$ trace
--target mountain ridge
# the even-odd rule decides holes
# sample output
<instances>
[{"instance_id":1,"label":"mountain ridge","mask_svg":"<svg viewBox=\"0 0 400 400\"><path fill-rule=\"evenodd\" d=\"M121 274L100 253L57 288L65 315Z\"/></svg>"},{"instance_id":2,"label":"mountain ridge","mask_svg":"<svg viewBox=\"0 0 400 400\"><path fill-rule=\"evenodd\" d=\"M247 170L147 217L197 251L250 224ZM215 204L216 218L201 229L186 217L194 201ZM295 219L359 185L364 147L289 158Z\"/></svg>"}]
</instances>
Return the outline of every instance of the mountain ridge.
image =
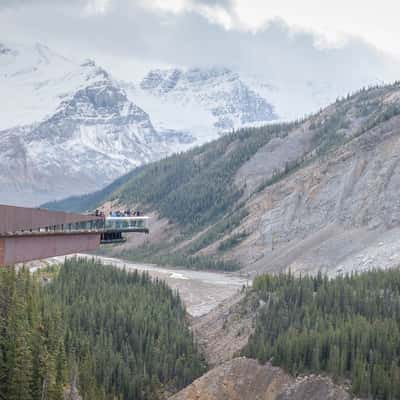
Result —
<instances>
[{"instance_id":1,"label":"mountain ridge","mask_svg":"<svg viewBox=\"0 0 400 400\"><path fill-rule=\"evenodd\" d=\"M2 202L15 203L16 199L25 205L34 205L49 200L65 197L69 194L83 194L99 189L135 167L214 139L224 131L242 126L242 117L251 119L253 114L264 120L275 118L268 103L244 85L237 74L229 73L233 80L229 85L225 85L223 80L227 70L215 72L209 85L210 70L192 70L190 74L192 80L196 76L196 91L184 86L178 97L188 92L182 100L169 104L169 99L161 99L161 94L154 96L129 83L116 81L110 73L90 59L79 63L61 56L44 45L37 43L33 45L2 45L0 55L0 87L10 100L0 112L0 139L2 146L3 171L8 171L0 176L4 188L0 192ZM207 94L212 87L214 91L212 96ZM258 104L263 104L260 115ZM146 111L147 106L155 117Z\"/></svg>"},{"instance_id":2,"label":"mountain ridge","mask_svg":"<svg viewBox=\"0 0 400 400\"><path fill-rule=\"evenodd\" d=\"M322 271L333 275L355 269L364 270L376 265L390 267L400 262L400 244L395 233L400 229L398 217L397 189L400 184L400 165L396 151L400 143L400 85L396 84L364 90L337 102L311 117L291 124L278 124L235 132L209 144L144 167L130 176L114 193L92 205L97 206L109 201L117 208L119 204L144 208L157 220L169 220L168 229L156 230L145 243L131 237L125 245L110 249L114 255L155 262L177 264L210 257L222 260L239 262L251 274L268 271L277 272L290 268L292 271L314 273Z\"/></svg>"}]
</instances>

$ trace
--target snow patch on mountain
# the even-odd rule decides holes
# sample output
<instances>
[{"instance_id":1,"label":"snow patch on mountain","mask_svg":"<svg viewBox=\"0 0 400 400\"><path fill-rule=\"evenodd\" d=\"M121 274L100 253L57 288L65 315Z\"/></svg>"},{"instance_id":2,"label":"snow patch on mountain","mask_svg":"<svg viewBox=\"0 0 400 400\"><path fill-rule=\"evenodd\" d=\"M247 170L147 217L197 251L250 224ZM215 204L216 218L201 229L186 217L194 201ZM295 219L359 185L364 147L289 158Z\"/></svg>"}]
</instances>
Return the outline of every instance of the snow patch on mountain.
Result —
<instances>
[{"instance_id":1,"label":"snow patch on mountain","mask_svg":"<svg viewBox=\"0 0 400 400\"><path fill-rule=\"evenodd\" d=\"M9 44L1 43L0 48L0 85L3 101L0 111L0 129L5 129L35 123L42 120L55 112L61 102L76 91L106 77L108 73L93 62L78 63L61 56L44 45L39 43L33 45Z\"/></svg>"}]
</instances>

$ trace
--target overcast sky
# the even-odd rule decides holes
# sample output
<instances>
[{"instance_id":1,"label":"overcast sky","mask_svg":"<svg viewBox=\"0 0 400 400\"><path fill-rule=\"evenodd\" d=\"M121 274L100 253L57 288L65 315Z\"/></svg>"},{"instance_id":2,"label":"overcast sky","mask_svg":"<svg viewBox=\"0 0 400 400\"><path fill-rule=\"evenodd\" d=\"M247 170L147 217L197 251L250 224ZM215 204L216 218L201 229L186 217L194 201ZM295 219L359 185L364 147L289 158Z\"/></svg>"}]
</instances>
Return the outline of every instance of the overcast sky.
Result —
<instances>
[{"instance_id":1,"label":"overcast sky","mask_svg":"<svg viewBox=\"0 0 400 400\"><path fill-rule=\"evenodd\" d=\"M268 70L268 61L282 56L282 64L298 63L299 53L303 62L299 69L309 70L308 58L312 58L312 66L321 63L334 73L339 63L345 70L347 61L375 67L379 60L379 50L400 58L400 25L398 21L400 6L396 0L337 0L333 1L307 0L298 1L294 0L0 0L0 33L5 39L16 41L36 40L48 44L63 54L96 58L107 63L107 58L118 61L126 67L128 58L132 63L178 65L221 64L257 71L267 69L270 75L281 72L272 69ZM336 49L341 50L340 63L337 55ZM316 47L319 51L316 55L311 53ZM262 66L256 66L258 60L262 60Z\"/></svg>"},{"instance_id":2,"label":"overcast sky","mask_svg":"<svg viewBox=\"0 0 400 400\"><path fill-rule=\"evenodd\" d=\"M382 50L400 55L400 25L397 20L400 13L400 3L396 0L382 0L378 1L368 0L304 0L300 1L292 0L223 0L219 1L207 0L196 2L220 7L219 12L214 9L214 13L220 16L216 19L228 26L254 30L262 28L267 21L277 17L283 19L292 26L317 32L333 43L340 43L348 35L354 35L363 38ZM159 0L155 2L177 12L182 11L191 7L190 2L183 0Z\"/></svg>"},{"instance_id":3,"label":"overcast sky","mask_svg":"<svg viewBox=\"0 0 400 400\"><path fill-rule=\"evenodd\" d=\"M44 6L49 9L53 7L63 5L71 9L75 6L85 9L87 16L92 13L106 14L117 5L129 12L129 4L179 13L194 10L208 16L212 20L222 23L228 28L257 30L263 27L268 21L277 17L283 19L293 26L318 32L333 42L342 40L347 35L358 35L383 50L400 55L400 25L397 20L400 13L400 3L395 0L337 0L333 1L307 0L298 1L292 0L148 0L0 0L0 7L16 10L18 7L27 10L30 5L37 7Z\"/></svg>"}]
</instances>

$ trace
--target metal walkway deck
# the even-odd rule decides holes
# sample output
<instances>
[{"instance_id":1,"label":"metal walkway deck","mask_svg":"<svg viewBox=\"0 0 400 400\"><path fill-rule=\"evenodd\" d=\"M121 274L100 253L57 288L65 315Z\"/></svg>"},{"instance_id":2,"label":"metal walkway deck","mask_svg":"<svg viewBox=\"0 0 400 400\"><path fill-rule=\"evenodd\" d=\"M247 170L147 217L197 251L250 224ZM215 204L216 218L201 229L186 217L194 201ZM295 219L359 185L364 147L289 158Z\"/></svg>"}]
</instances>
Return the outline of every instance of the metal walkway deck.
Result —
<instances>
[{"instance_id":1,"label":"metal walkway deck","mask_svg":"<svg viewBox=\"0 0 400 400\"><path fill-rule=\"evenodd\" d=\"M130 232L149 233L147 225L148 217L109 217L68 213L29 208L0 205L0 265L7 265L61 255L94 250L101 244L121 242L125 240L122 234Z\"/></svg>"}]
</instances>

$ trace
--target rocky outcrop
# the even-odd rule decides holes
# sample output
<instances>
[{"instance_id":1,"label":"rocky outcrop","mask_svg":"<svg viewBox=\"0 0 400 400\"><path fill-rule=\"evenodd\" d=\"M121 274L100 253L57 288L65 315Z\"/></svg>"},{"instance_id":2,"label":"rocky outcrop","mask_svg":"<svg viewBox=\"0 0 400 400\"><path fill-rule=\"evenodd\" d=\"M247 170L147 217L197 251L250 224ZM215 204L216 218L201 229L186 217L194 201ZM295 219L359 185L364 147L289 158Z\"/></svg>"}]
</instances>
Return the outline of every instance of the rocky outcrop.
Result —
<instances>
[{"instance_id":1,"label":"rocky outcrop","mask_svg":"<svg viewBox=\"0 0 400 400\"><path fill-rule=\"evenodd\" d=\"M243 358L237 358L211 370L186 388L169 399L172 400L289 400L350 400L351 396L342 388L336 385L328 378L314 375L296 378L291 377L279 368L273 367L269 364L261 365L255 360Z\"/></svg>"}]
</instances>

